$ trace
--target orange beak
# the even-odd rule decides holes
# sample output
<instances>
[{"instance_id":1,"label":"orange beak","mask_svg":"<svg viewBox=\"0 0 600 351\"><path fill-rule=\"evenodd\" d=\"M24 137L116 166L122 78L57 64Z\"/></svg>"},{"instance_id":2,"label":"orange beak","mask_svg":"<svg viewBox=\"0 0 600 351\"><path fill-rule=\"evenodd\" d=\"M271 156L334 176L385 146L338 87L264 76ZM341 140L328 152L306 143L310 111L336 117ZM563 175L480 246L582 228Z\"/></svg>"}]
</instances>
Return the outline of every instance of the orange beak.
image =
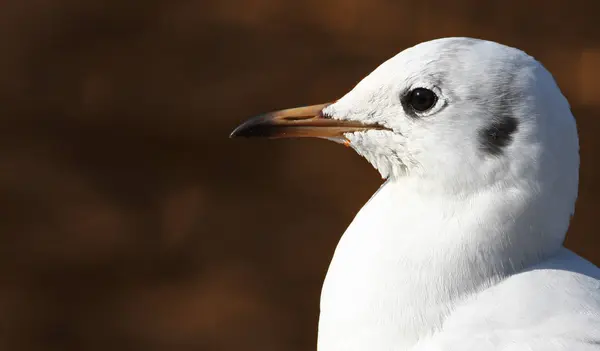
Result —
<instances>
[{"instance_id":1,"label":"orange beak","mask_svg":"<svg viewBox=\"0 0 600 351\"><path fill-rule=\"evenodd\" d=\"M360 122L334 119L324 114L322 110L331 103L323 104L282 110L260 115L249 120L240 125L231 133L230 137L253 137L276 138L311 137L326 138L342 138L345 133L364 131L374 129L388 129L378 125L367 125Z\"/></svg>"}]
</instances>

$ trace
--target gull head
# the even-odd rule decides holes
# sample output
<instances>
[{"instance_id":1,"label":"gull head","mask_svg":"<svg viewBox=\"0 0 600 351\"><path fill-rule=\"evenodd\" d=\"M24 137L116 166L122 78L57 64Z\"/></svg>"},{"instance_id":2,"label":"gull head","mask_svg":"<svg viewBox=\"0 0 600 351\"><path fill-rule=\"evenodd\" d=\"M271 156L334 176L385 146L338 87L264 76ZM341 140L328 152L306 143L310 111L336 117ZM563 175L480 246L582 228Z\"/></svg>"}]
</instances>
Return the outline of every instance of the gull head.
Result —
<instances>
[{"instance_id":1,"label":"gull head","mask_svg":"<svg viewBox=\"0 0 600 351\"><path fill-rule=\"evenodd\" d=\"M537 60L520 50L489 41L467 38L444 38L423 43L407 49L382 64L336 102L278 111L256 117L239 126L231 135L243 137L315 137L331 139L351 147L371 163L385 178L396 179L408 177L418 179L421 185L456 193L475 192L492 187L508 189L523 182L533 192L545 187L571 198L571 205L576 199L579 163L577 130L569 105L552 76Z\"/></svg>"}]
</instances>

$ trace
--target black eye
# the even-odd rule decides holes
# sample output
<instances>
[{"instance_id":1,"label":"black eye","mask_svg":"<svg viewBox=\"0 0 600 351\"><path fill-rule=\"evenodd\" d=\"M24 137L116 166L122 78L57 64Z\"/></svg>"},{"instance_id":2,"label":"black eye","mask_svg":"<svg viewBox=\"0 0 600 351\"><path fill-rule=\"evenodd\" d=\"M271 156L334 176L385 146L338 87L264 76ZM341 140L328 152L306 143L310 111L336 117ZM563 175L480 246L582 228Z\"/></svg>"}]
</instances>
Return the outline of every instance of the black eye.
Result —
<instances>
[{"instance_id":1,"label":"black eye","mask_svg":"<svg viewBox=\"0 0 600 351\"><path fill-rule=\"evenodd\" d=\"M438 98L436 94L432 91L428 89L424 88L416 88L410 92L407 98L407 102L411 108L418 112L423 112L428 110L434 106Z\"/></svg>"}]
</instances>

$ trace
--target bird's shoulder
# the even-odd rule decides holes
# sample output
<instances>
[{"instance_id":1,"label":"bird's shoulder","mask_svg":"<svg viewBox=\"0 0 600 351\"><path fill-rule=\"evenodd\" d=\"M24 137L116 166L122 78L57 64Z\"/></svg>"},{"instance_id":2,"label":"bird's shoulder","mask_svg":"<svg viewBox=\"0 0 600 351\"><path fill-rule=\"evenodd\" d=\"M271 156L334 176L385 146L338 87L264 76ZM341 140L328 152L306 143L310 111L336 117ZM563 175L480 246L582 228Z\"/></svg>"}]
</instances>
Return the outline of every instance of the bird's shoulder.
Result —
<instances>
[{"instance_id":1,"label":"bird's shoulder","mask_svg":"<svg viewBox=\"0 0 600 351\"><path fill-rule=\"evenodd\" d=\"M523 350L600 350L600 269L591 263L564 248L558 255L537 265L509 277L475 294L456 306L444 323L441 331L422 343L432 350Z\"/></svg>"}]
</instances>

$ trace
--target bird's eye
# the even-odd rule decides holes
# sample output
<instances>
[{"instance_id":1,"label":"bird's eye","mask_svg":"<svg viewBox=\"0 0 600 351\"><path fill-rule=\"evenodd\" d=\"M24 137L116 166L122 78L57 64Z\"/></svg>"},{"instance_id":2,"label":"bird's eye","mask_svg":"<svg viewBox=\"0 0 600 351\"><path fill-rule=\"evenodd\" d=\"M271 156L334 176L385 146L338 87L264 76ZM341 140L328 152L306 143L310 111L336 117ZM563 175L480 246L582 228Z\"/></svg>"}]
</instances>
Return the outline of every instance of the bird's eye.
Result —
<instances>
[{"instance_id":1,"label":"bird's eye","mask_svg":"<svg viewBox=\"0 0 600 351\"><path fill-rule=\"evenodd\" d=\"M428 89L424 88L416 88L409 93L407 101L410 107L414 110L418 112L424 112L428 110L433 107L436 103L438 99L437 95L432 91Z\"/></svg>"}]
</instances>

